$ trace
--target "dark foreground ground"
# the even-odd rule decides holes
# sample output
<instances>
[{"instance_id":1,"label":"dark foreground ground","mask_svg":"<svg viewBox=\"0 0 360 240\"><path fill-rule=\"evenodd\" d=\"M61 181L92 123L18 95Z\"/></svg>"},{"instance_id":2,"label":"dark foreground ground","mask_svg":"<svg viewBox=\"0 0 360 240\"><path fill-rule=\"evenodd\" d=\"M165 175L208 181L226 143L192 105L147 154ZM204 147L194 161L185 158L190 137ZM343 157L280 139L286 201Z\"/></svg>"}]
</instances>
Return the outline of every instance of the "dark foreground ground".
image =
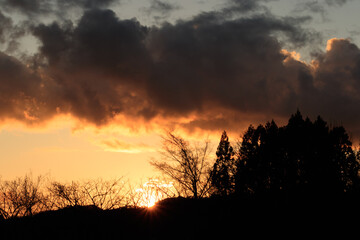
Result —
<instances>
[{"instance_id":1,"label":"dark foreground ground","mask_svg":"<svg viewBox=\"0 0 360 240\"><path fill-rule=\"evenodd\" d=\"M41 213L34 216L5 220L0 221L0 239L150 239L252 239L262 237L275 237L285 239L310 238L341 237L341 239L358 238L360 227L360 211L358 198L336 198L324 200L298 199L290 202L286 200L277 198L263 198L259 200L243 200L235 198L222 199L218 198L196 200L192 199L177 198L164 200L151 209L139 208L124 208L106 211L92 207L76 207Z\"/></svg>"}]
</instances>

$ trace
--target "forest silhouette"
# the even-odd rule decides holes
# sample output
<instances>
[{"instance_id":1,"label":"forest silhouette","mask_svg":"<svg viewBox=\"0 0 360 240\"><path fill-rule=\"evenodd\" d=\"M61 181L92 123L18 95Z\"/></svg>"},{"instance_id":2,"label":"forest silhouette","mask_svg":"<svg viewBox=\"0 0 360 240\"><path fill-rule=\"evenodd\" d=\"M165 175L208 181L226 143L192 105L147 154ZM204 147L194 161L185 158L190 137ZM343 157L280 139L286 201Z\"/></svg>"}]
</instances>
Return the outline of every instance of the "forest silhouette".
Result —
<instances>
[{"instance_id":1,"label":"forest silhouette","mask_svg":"<svg viewBox=\"0 0 360 240\"><path fill-rule=\"evenodd\" d=\"M161 160L155 160L150 163L173 182L177 194L161 200L152 209L136 206L136 196L127 191L126 196L120 194L119 181L107 182L102 181L92 182L80 186L73 183L69 185L53 182L48 189L51 194L47 198L38 189L39 181L31 182L30 178L19 179L11 183L2 184L0 195L4 202L0 204L1 219L0 224L0 233L8 239L110 239L126 237L145 238L190 239L210 237L219 238L239 236L245 234L255 237L283 234L287 233L289 237L318 233L348 233L357 223L359 213L360 187L359 169L360 165L360 153L352 144L350 137L343 126L330 126L320 116L314 121L303 117L299 110L290 117L287 125L279 127L274 120L255 127L251 124L242 136L242 140L232 146L226 131L222 133L214 161L209 162L208 141L201 145L193 146L181 137L171 133L164 137ZM129 204L131 198L133 204Z\"/></svg>"}]
</instances>

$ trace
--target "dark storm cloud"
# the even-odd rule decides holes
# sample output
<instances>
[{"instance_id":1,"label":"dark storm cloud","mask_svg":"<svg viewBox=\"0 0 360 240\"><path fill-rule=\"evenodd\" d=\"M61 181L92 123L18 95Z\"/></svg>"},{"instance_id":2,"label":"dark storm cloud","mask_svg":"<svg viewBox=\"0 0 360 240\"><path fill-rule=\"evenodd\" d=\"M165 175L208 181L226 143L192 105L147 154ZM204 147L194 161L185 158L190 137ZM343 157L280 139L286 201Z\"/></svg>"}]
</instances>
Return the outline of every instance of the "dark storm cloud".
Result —
<instances>
[{"instance_id":1,"label":"dark storm cloud","mask_svg":"<svg viewBox=\"0 0 360 240\"><path fill-rule=\"evenodd\" d=\"M123 114L137 118L151 119L157 116L183 116L187 114L206 112L210 101L215 105L242 111L261 111L270 107L259 104L267 99L268 95L274 95L267 85L272 83L279 92L288 84L280 85L281 79L276 75L283 70L282 62L284 55L280 53L281 45L272 34L280 32L291 41L295 43L306 42L309 36L297 25L287 23L290 19L277 19L266 15L229 21L222 19L216 14L202 14L189 21L181 21L174 25L168 24L158 28L146 28L135 20L121 20L110 10L93 9L85 12L77 24L70 22L56 22L46 25L42 24L32 27L32 33L42 43L29 69L14 59L11 66L17 66L18 71L10 71L9 63L2 67L4 85L14 90L8 91L6 99L18 99L20 108L15 119L40 121L48 119L58 113L70 113L79 118L99 125L104 124L118 114ZM4 112L4 117L14 117L14 111ZM292 93L288 92L286 97L291 97ZM8 71L13 74L4 75Z\"/></svg>"},{"instance_id":2,"label":"dark storm cloud","mask_svg":"<svg viewBox=\"0 0 360 240\"><path fill-rule=\"evenodd\" d=\"M146 78L150 64L144 44L147 28L143 27L135 20L119 20L111 10L92 10L85 13L76 27L69 24L61 26L56 22L50 25L40 25L34 29L34 35L38 37L42 43L40 52L48 61L48 74L52 76L59 89L55 101L59 102L58 108L64 112L69 112L82 119L86 119L97 124L103 123L116 114L126 111L130 114L131 110L135 115L139 111L144 111L144 107L136 95ZM139 105L141 109L130 108L133 103Z\"/></svg>"},{"instance_id":3,"label":"dark storm cloud","mask_svg":"<svg viewBox=\"0 0 360 240\"><path fill-rule=\"evenodd\" d=\"M281 112L296 108L293 99L296 93L290 76L292 72L283 63L286 56L281 52L282 47L275 35L280 34L295 45L302 45L311 40L312 34L299 27L307 19L301 18L277 18L267 14L233 20L227 20L214 13L202 14L189 21L179 21L176 25L166 24L160 27L145 28L134 20L119 20L111 10L88 10L76 26L70 24L60 25L56 23L49 25L40 25L34 29L34 35L42 41L41 53L48 61L48 74L52 76L59 88L56 100L60 103L58 108L65 112L69 112L82 119L86 119L97 124L105 123L118 113L150 119L156 116L186 116L187 114L207 112L210 104L241 112Z\"/></svg>"},{"instance_id":4,"label":"dark storm cloud","mask_svg":"<svg viewBox=\"0 0 360 240\"><path fill-rule=\"evenodd\" d=\"M149 47L156 65L154 74L149 85L149 93L158 106L162 106L167 112L176 111L190 112L195 110L202 111L205 103L212 100L217 104L227 107L238 109L244 111L251 110L262 111L269 108L267 98L280 92L284 92L281 88L288 88L288 81L284 75L285 69L283 65L284 56L281 52L281 46L278 40L273 36L274 32L281 32L290 40L297 44L305 42L309 36L294 25L289 25L286 20L270 18L266 16L260 16L249 19L240 19L233 21L209 21L209 15L204 18L197 18L193 21L182 22L175 25L165 25L158 29L152 29L149 40ZM291 97L291 90L284 97Z\"/></svg>"},{"instance_id":5,"label":"dark storm cloud","mask_svg":"<svg viewBox=\"0 0 360 240\"><path fill-rule=\"evenodd\" d=\"M360 52L357 46L346 40L331 40L328 51L318 54L312 65L302 62L296 57L296 53L284 50L284 41L289 46L298 47L311 43L318 35L301 27L309 18L284 17L280 18L265 12L237 18L221 17L220 12L203 13L189 20L180 20L175 24L166 23L159 27L144 27L136 19L126 20L119 19L112 10L91 9L85 12L78 23L67 22L36 25L31 31L39 40L41 45L35 59L41 63L33 65L41 67L28 68L14 58L4 54L0 55L0 80L3 94L1 116L35 122L44 121L60 113L69 114L77 118L100 126L120 115L133 121L168 120L175 124L178 117L189 117L188 123L178 123L183 127L194 130L198 128L211 130L277 118L286 118L298 108L306 114L313 115L319 114L334 120L341 120L355 131L356 124L360 119L360 114L357 109L360 103Z\"/></svg>"},{"instance_id":6,"label":"dark storm cloud","mask_svg":"<svg viewBox=\"0 0 360 240\"><path fill-rule=\"evenodd\" d=\"M283 46L278 37L282 35L295 46L302 46L316 40L317 34L301 28L301 23L308 21L308 18L276 18L271 15L266 14L226 21L222 21L212 14L202 14L190 21L184 21L174 25L166 25L151 31L149 45L155 64L155 70L148 88L149 95L158 109L163 109L166 114L174 112L186 115L197 112L200 116L184 126L191 129L198 128L214 129L234 125L241 122L245 115L253 116L254 121L275 118L285 118L299 108L314 118L318 113L335 121L342 121L354 131L360 116L356 111L359 104L359 74L360 70L358 48L347 40L333 40L332 48L315 59L315 65L310 65L296 59L291 53L282 50Z\"/></svg>"},{"instance_id":7,"label":"dark storm cloud","mask_svg":"<svg viewBox=\"0 0 360 240\"><path fill-rule=\"evenodd\" d=\"M319 95L313 99L317 101L317 107L321 109L321 111L335 120L342 121L350 126L358 134L360 131L356 126L360 120L360 115L358 110L357 110L360 105L360 50L356 45L345 39L334 39L329 41L328 46L328 50L325 54L318 56L316 63L318 66L315 72L314 80L317 87Z\"/></svg>"},{"instance_id":8,"label":"dark storm cloud","mask_svg":"<svg viewBox=\"0 0 360 240\"><path fill-rule=\"evenodd\" d=\"M40 25L34 28L34 35L39 38L42 43L40 50L41 54L47 58L51 66L73 72L79 72L89 70L98 70L108 75L117 74L126 75L138 71L143 61L145 61L145 48L143 43L146 36L147 28L142 26L135 20L119 20L111 10L92 10L86 12L75 27L70 23L60 24L55 22L50 25Z\"/></svg>"}]
</instances>

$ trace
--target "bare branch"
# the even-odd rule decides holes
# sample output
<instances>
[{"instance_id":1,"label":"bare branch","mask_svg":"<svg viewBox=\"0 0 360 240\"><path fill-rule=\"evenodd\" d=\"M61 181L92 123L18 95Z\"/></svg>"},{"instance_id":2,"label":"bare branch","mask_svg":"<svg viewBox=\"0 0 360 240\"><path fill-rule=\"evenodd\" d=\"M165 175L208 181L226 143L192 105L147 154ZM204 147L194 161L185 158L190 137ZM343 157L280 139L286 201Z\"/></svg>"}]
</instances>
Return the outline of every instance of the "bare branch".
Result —
<instances>
[{"instance_id":1,"label":"bare branch","mask_svg":"<svg viewBox=\"0 0 360 240\"><path fill-rule=\"evenodd\" d=\"M192 146L182 138L170 132L168 132L167 136L163 137L163 150L161 153L163 157L163 161L151 161L150 163L152 166L177 183L180 188L179 191L181 195L190 196L196 198L206 196L209 187L208 160L209 142L207 141L202 146L196 145Z\"/></svg>"}]
</instances>

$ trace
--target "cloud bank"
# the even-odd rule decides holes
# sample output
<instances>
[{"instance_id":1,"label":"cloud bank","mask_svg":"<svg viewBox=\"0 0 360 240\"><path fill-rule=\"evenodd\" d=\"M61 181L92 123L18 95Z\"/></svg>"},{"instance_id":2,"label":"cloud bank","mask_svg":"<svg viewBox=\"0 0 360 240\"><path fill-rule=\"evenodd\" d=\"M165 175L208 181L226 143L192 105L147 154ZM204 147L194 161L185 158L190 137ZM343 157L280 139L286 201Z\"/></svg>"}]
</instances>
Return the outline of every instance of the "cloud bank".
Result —
<instances>
[{"instance_id":1,"label":"cloud bank","mask_svg":"<svg viewBox=\"0 0 360 240\"><path fill-rule=\"evenodd\" d=\"M313 44L321 35L303 27L310 17L277 17L262 8L261 1L229 1L238 6L237 13L252 13L239 16L225 8L219 11L201 13L191 19L149 27L142 24L135 19L121 19L111 10L105 7L114 1L72 1L85 10L78 22L56 20L47 24L34 22L27 25L27 31L41 43L38 53L24 60L15 58L4 51L0 53L0 118L4 120L13 119L29 124L43 124L60 114L68 114L81 121L101 127L115 121L119 124L157 124L169 127L181 127L190 131L203 130L236 129L247 124L274 119L285 119L298 108L306 115L314 116L319 114L335 122L341 122L355 134L360 134L357 124L360 120L360 49L348 39L330 39L326 51L317 54L311 63L302 62L296 53L284 48L295 48ZM46 1L35 1L40 7L36 9L25 0L13 2L2 0L1 4L13 10L34 14L41 10ZM5 37L6 23L0 26L0 40ZM328 4L341 4L346 1L327 1ZM71 2L59 1L57 3L66 6Z\"/></svg>"}]
</instances>

